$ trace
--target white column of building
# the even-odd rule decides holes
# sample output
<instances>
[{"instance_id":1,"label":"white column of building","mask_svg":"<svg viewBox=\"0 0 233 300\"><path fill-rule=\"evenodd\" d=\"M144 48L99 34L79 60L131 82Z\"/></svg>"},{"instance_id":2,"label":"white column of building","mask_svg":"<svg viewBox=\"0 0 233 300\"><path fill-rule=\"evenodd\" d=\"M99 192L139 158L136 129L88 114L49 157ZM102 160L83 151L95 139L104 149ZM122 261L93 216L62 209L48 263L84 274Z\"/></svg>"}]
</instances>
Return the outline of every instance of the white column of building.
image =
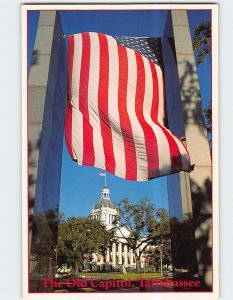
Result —
<instances>
[{"instance_id":1,"label":"white column of building","mask_svg":"<svg viewBox=\"0 0 233 300\"><path fill-rule=\"evenodd\" d=\"M127 245L124 245L124 266L128 266L128 252Z\"/></svg>"},{"instance_id":2,"label":"white column of building","mask_svg":"<svg viewBox=\"0 0 233 300\"><path fill-rule=\"evenodd\" d=\"M104 215L101 211L100 216L100 221L103 222L104 220Z\"/></svg>"},{"instance_id":3,"label":"white column of building","mask_svg":"<svg viewBox=\"0 0 233 300\"><path fill-rule=\"evenodd\" d=\"M104 256L102 254L100 260L101 264L103 264L104 260Z\"/></svg>"},{"instance_id":4,"label":"white column of building","mask_svg":"<svg viewBox=\"0 0 233 300\"><path fill-rule=\"evenodd\" d=\"M145 258L144 254L142 254L141 259L141 267L145 268L143 267L145 267Z\"/></svg>"},{"instance_id":5,"label":"white column of building","mask_svg":"<svg viewBox=\"0 0 233 300\"><path fill-rule=\"evenodd\" d=\"M109 248L107 248L106 255L105 267L105 271L109 271L110 265L110 252Z\"/></svg>"},{"instance_id":6,"label":"white column of building","mask_svg":"<svg viewBox=\"0 0 233 300\"><path fill-rule=\"evenodd\" d=\"M113 243L112 248L112 265L115 266L116 264L116 243Z\"/></svg>"},{"instance_id":7,"label":"white column of building","mask_svg":"<svg viewBox=\"0 0 233 300\"><path fill-rule=\"evenodd\" d=\"M107 262L109 263L110 261L110 255L109 248L107 248L106 261Z\"/></svg>"},{"instance_id":8,"label":"white column of building","mask_svg":"<svg viewBox=\"0 0 233 300\"><path fill-rule=\"evenodd\" d=\"M122 262L122 244L123 243L119 242L118 247L118 262L121 266Z\"/></svg>"},{"instance_id":9,"label":"white column of building","mask_svg":"<svg viewBox=\"0 0 233 300\"><path fill-rule=\"evenodd\" d=\"M134 254L132 249L129 250L130 254L130 265L132 266L134 263L133 258Z\"/></svg>"}]
</instances>

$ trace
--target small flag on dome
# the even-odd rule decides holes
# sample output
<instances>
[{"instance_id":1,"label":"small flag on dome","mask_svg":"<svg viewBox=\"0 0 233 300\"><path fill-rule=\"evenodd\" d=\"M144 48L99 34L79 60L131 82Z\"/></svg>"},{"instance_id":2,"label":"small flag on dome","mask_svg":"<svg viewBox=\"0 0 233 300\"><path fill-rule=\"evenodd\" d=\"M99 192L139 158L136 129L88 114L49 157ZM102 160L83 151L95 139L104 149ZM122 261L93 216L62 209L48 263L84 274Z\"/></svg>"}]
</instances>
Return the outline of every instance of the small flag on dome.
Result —
<instances>
[{"instance_id":1,"label":"small flag on dome","mask_svg":"<svg viewBox=\"0 0 233 300\"><path fill-rule=\"evenodd\" d=\"M99 176L106 176L106 173L102 173L104 172L100 173L99 172Z\"/></svg>"}]
</instances>

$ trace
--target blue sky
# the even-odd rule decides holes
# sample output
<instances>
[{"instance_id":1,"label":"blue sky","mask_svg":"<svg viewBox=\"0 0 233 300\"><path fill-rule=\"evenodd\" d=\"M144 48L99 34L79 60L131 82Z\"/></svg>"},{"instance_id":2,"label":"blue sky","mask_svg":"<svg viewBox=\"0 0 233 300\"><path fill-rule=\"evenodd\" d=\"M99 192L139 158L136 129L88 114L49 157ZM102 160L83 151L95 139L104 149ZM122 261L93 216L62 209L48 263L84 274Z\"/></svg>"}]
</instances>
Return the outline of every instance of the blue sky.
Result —
<instances>
[{"instance_id":1,"label":"blue sky","mask_svg":"<svg viewBox=\"0 0 233 300\"><path fill-rule=\"evenodd\" d=\"M39 18L39 12L37 11L31 11L28 15L28 52L28 72L29 72L31 64L32 57L35 40L37 27Z\"/></svg>"},{"instance_id":2,"label":"blue sky","mask_svg":"<svg viewBox=\"0 0 233 300\"><path fill-rule=\"evenodd\" d=\"M157 37L162 36L166 19L167 11L81 11L62 11L61 16L62 24L65 35L85 31L96 31L118 36L150 36ZM61 176L60 211L62 211L68 216L87 216L92 208L99 199L101 190L104 184L104 178L99 176L101 170L89 167L80 166L72 161L68 153L64 142L63 153L62 172ZM134 182L125 180L107 173L107 184L110 189L111 200L118 203L122 198L127 197L134 202L139 200L144 197L148 198L158 207L168 208L167 189L167 178L163 177L147 182ZM200 82L202 99L205 108L210 98L210 60L208 59L205 64L198 67L198 73ZM195 26L201 22L209 19L210 15L208 11L189 11L188 15L191 33L193 34ZM35 37L35 30L38 18L38 13L34 13L34 15L28 19L29 23L29 63L31 60L32 50Z\"/></svg>"},{"instance_id":3,"label":"blue sky","mask_svg":"<svg viewBox=\"0 0 233 300\"><path fill-rule=\"evenodd\" d=\"M210 56L208 56L205 62L197 67L197 70L198 74L201 93L201 95L203 103L203 107L209 106L208 105L208 104L211 98L211 75L210 77L211 71L211 65ZM207 20L210 20L210 13L211 12L203 10L205 11L188 11L188 16L190 27L190 31L192 36L194 34L195 26L200 23Z\"/></svg>"}]
</instances>

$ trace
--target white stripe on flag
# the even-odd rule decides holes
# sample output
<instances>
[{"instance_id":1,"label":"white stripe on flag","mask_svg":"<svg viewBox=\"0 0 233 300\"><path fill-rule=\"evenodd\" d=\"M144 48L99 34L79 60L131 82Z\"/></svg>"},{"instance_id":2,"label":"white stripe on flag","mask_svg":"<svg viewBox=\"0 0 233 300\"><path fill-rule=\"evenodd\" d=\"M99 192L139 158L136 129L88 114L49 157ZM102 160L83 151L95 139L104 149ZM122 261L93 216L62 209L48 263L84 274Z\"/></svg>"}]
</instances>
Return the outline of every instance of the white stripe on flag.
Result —
<instances>
[{"instance_id":1,"label":"white stripe on flag","mask_svg":"<svg viewBox=\"0 0 233 300\"><path fill-rule=\"evenodd\" d=\"M82 36L80 35L74 35L74 52L73 61L72 84L72 98L71 102L72 106L72 144L74 153L78 162L78 164L82 165L83 155L83 115L80 113L79 108L79 92L80 74L81 64L82 50L81 52L82 46Z\"/></svg>"},{"instance_id":2,"label":"white stripe on flag","mask_svg":"<svg viewBox=\"0 0 233 300\"><path fill-rule=\"evenodd\" d=\"M164 94L163 77L162 71L160 67L155 64L153 65L155 65L158 81L159 98L158 105L158 121L163 127L164 125L164 109L165 111Z\"/></svg>"},{"instance_id":3,"label":"white stripe on flag","mask_svg":"<svg viewBox=\"0 0 233 300\"><path fill-rule=\"evenodd\" d=\"M99 38L97 33L89 33L90 39L90 69L89 73L88 92L88 108L90 120L90 123L93 129L93 143L95 158L95 162L94 167L105 168L105 160L103 144L103 139L101 133L100 120L98 106L98 99L99 83L100 61L100 55Z\"/></svg>"},{"instance_id":4,"label":"white stripe on flag","mask_svg":"<svg viewBox=\"0 0 233 300\"><path fill-rule=\"evenodd\" d=\"M153 96L153 88L151 69L148 61L144 56L143 59L145 70L145 94L143 110L144 115L145 119L147 122L152 128L154 132L157 139L158 150L159 160L159 170L160 175L167 174L171 171L171 162L170 157L169 144L167 139L162 130L159 126L155 124L151 118L151 111Z\"/></svg>"},{"instance_id":5,"label":"white stripe on flag","mask_svg":"<svg viewBox=\"0 0 233 300\"><path fill-rule=\"evenodd\" d=\"M107 36L108 45L109 49L109 86L108 90L109 106L108 108L110 124L111 125L113 144L113 148L116 166L115 167L115 173L119 176L124 178L126 173L126 167L124 158L125 156L124 143L121 130L120 123L118 103L118 96L119 74L119 61L117 45L116 40L109 36Z\"/></svg>"},{"instance_id":6,"label":"white stripe on flag","mask_svg":"<svg viewBox=\"0 0 233 300\"><path fill-rule=\"evenodd\" d=\"M147 157L145 145L144 133L140 123L139 122L137 117L135 107L136 109L136 97L137 71L136 59L135 55L135 51L131 50L132 49L127 48L128 64L128 75L127 98L127 109L132 128L133 136L136 149L137 169L137 180L141 181L148 180L148 170Z\"/></svg>"}]
</instances>

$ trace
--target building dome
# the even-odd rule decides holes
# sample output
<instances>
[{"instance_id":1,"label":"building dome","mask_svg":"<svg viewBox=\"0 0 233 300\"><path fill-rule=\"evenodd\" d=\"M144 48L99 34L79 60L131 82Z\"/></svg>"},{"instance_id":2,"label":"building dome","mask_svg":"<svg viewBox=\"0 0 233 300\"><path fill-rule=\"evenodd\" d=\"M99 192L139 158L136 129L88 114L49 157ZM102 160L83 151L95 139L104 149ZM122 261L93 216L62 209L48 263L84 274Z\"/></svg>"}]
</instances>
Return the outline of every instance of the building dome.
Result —
<instances>
[{"instance_id":1,"label":"building dome","mask_svg":"<svg viewBox=\"0 0 233 300\"><path fill-rule=\"evenodd\" d=\"M99 220L102 224L106 226L107 230L113 227L113 223L115 219L118 214L118 211L116 206L110 199L110 192L107 186L105 185L102 189L101 193L101 197L99 201L97 201L90 214L91 218Z\"/></svg>"},{"instance_id":2,"label":"building dome","mask_svg":"<svg viewBox=\"0 0 233 300\"><path fill-rule=\"evenodd\" d=\"M101 200L97 202L94 208L97 209L101 208L102 207L108 207L114 209L116 209L116 207L112 201L108 199L101 199Z\"/></svg>"},{"instance_id":3,"label":"building dome","mask_svg":"<svg viewBox=\"0 0 233 300\"><path fill-rule=\"evenodd\" d=\"M110 192L108 188L106 187L108 186L104 186L101 192L101 200L97 202L94 208L97 209L101 208L102 207L107 207L111 208L116 209L116 207L110 199Z\"/></svg>"}]
</instances>

